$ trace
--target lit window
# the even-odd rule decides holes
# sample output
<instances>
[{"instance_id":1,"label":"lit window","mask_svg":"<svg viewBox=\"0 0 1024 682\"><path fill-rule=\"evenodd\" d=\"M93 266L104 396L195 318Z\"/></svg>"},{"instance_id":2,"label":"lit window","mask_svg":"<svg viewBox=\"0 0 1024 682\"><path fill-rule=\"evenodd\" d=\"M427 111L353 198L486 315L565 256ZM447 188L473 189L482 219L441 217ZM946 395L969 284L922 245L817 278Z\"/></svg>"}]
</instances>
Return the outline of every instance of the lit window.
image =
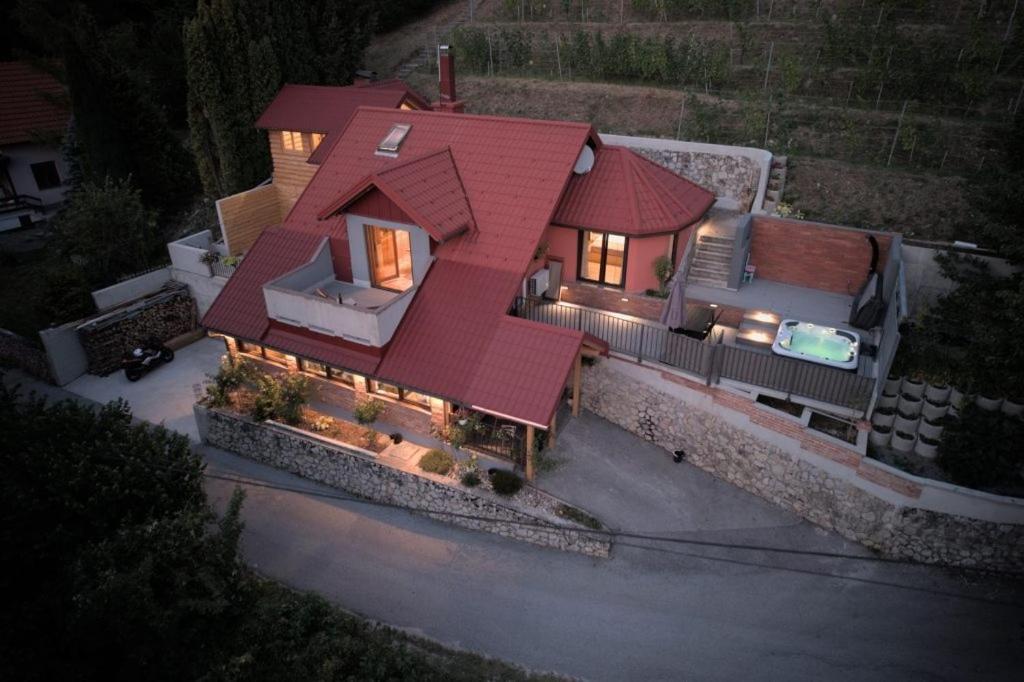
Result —
<instances>
[{"instance_id":1,"label":"lit window","mask_svg":"<svg viewBox=\"0 0 1024 682\"><path fill-rule=\"evenodd\" d=\"M418 405L429 408L430 406L430 401L429 397L423 394L412 391L402 390L402 400Z\"/></svg>"},{"instance_id":2,"label":"lit window","mask_svg":"<svg viewBox=\"0 0 1024 682\"><path fill-rule=\"evenodd\" d=\"M306 151L303 142L303 135L301 132L293 131L282 131L281 134L284 149L290 151Z\"/></svg>"},{"instance_id":3,"label":"lit window","mask_svg":"<svg viewBox=\"0 0 1024 682\"><path fill-rule=\"evenodd\" d=\"M311 133L311 146L312 150L316 150L324 139L325 135L320 133Z\"/></svg>"},{"instance_id":4,"label":"lit window","mask_svg":"<svg viewBox=\"0 0 1024 682\"><path fill-rule=\"evenodd\" d=\"M258 345L237 340L236 343L239 351L243 353L257 357L262 357L262 348Z\"/></svg>"},{"instance_id":5,"label":"lit window","mask_svg":"<svg viewBox=\"0 0 1024 682\"><path fill-rule=\"evenodd\" d=\"M355 382L355 375L347 371L338 368L330 367L329 370L329 378L334 381L350 386L354 386Z\"/></svg>"},{"instance_id":6,"label":"lit window","mask_svg":"<svg viewBox=\"0 0 1024 682\"><path fill-rule=\"evenodd\" d=\"M289 356L287 354L268 348L264 348L264 356L266 360L273 362L282 366L287 366Z\"/></svg>"},{"instance_id":7,"label":"lit window","mask_svg":"<svg viewBox=\"0 0 1024 682\"><path fill-rule=\"evenodd\" d=\"M374 393L397 399L401 398L401 390L396 386L377 381L372 381L372 389Z\"/></svg>"},{"instance_id":8,"label":"lit window","mask_svg":"<svg viewBox=\"0 0 1024 682\"><path fill-rule=\"evenodd\" d=\"M327 370L325 365L319 362L303 359L301 362L301 369L306 372L325 377L327 376Z\"/></svg>"}]
</instances>

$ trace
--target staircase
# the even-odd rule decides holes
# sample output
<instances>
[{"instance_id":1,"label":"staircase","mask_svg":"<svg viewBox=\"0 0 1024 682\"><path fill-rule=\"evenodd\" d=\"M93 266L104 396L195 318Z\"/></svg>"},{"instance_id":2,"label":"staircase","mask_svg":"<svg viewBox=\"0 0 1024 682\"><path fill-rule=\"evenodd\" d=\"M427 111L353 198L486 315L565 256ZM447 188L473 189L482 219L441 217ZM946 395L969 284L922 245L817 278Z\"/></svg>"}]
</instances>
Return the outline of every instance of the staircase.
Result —
<instances>
[{"instance_id":1,"label":"staircase","mask_svg":"<svg viewBox=\"0 0 1024 682\"><path fill-rule=\"evenodd\" d=\"M703 235L698 237L695 247L694 254L687 273L687 282L718 288L727 288L730 269L735 242L735 238L709 235Z\"/></svg>"},{"instance_id":2,"label":"staircase","mask_svg":"<svg viewBox=\"0 0 1024 682\"><path fill-rule=\"evenodd\" d=\"M434 53L437 48L436 44L429 43L413 55L405 62L399 65L394 76L398 78L404 80L414 71L424 65L428 64L435 59ZM473 19L476 7L480 4L481 0L471 0L467 12L458 16L446 24L435 26L432 37L434 41L439 44L443 41L447 42L450 38L451 34L456 28Z\"/></svg>"},{"instance_id":3,"label":"staircase","mask_svg":"<svg viewBox=\"0 0 1024 682\"><path fill-rule=\"evenodd\" d=\"M769 214L775 214L784 194L787 172L787 166L788 160L786 156L776 156L771 159L770 173L763 205L765 212Z\"/></svg>"},{"instance_id":4,"label":"staircase","mask_svg":"<svg viewBox=\"0 0 1024 682\"><path fill-rule=\"evenodd\" d=\"M781 318L775 313L768 311L747 310L744 315L740 324L735 340L738 345L745 345L758 348L769 349L774 341Z\"/></svg>"}]
</instances>

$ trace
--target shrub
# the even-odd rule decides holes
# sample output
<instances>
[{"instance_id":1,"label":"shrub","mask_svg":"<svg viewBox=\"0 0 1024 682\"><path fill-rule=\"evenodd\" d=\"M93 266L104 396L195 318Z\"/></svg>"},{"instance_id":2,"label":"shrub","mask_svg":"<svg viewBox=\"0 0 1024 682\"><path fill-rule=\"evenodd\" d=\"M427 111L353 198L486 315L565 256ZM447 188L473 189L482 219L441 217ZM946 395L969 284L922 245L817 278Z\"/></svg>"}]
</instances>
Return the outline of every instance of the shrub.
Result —
<instances>
[{"instance_id":1,"label":"shrub","mask_svg":"<svg viewBox=\"0 0 1024 682\"><path fill-rule=\"evenodd\" d=\"M477 486L482 482L478 471L474 470L468 470L462 474L460 479L462 484L468 487L472 488Z\"/></svg>"},{"instance_id":2,"label":"shrub","mask_svg":"<svg viewBox=\"0 0 1024 682\"><path fill-rule=\"evenodd\" d=\"M666 286L673 274L673 261L666 255L662 254L653 260L652 264L653 272L659 284L659 292L663 295L666 291Z\"/></svg>"},{"instance_id":3,"label":"shrub","mask_svg":"<svg viewBox=\"0 0 1024 682\"><path fill-rule=\"evenodd\" d=\"M591 515L575 507L563 503L558 505L556 509L556 514L561 517L588 528L596 530L600 530L603 527L600 521Z\"/></svg>"},{"instance_id":4,"label":"shrub","mask_svg":"<svg viewBox=\"0 0 1024 682\"><path fill-rule=\"evenodd\" d=\"M1021 443L1024 438L1024 422L1019 418L984 410L973 404L967 404L957 418L950 419L939 444L938 463L956 484L972 487L987 487L1020 483L1024 452Z\"/></svg>"},{"instance_id":5,"label":"shrub","mask_svg":"<svg viewBox=\"0 0 1024 682\"><path fill-rule=\"evenodd\" d=\"M510 497L518 492L523 487L523 480L516 474L510 471L502 469L492 469L489 473L491 483L495 492L501 495Z\"/></svg>"},{"instance_id":6,"label":"shrub","mask_svg":"<svg viewBox=\"0 0 1024 682\"><path fill-rule=\"evenodd\" d=\"M384 410L386 406L383 402L375 398L361 400L356 406L353 413L358 423L366 425L375 422Z\"/></svg>"},{"instance_id":7,"label":"shrub","mask_svg":"<svg viewBox=\"0 0 1024 682\"><path fill-rule=\"evenodd\" d=\"M454 459L451 454L439 449L432 449L422 456L418 464L420 469L427 472L443 475L450 473L454 466Z\"/></svg>"},{"instance_id":8,"label":"shrub","mask_svg":"<svg viewBox=\"0 0 1024 682\"><path fill-rule=\"evenodd\" d=\"M222 362L217 374L212 376L213 382L206 390L208 404L214 407L223 407L231 404L231 393L238 388L247 384L253 384L262 372L251 362L243 358L238 358L233 362L226 357Z\"/></svg>"},{"instance_id":9,"label":"shrub","mask_svg":"<svg viewBox=\"0 0 1024 682\"><path fill-rule=\"evenodd\" d=\"M252 416L256 421L264 421L270 419L280 420L292 425L300 424L302 418L302 407L307 403L309 392L309 379L302 375L287 375L280 379L262 373L256 380L257 393L253 403Z\"/></svg>"}]
</instances>

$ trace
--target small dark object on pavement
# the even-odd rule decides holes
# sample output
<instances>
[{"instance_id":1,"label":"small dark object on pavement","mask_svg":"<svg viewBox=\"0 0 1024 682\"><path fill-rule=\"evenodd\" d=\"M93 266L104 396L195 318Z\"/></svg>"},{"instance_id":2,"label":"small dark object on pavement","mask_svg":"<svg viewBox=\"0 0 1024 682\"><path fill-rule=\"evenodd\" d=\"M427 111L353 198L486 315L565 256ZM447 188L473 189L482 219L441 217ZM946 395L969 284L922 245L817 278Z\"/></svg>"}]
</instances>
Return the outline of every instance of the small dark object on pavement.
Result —
<instances>
[{"instance_id":1,"label":"small dark object on pavement","mask_svg":"<svg viewBox=\"0 0 1024 682\"><path fill-rule=\"evenodd\" d=\"M686 455L685 451L681 449L674 451L673 460L676 464L682 462Z\"/></svg>"}]
</instances>

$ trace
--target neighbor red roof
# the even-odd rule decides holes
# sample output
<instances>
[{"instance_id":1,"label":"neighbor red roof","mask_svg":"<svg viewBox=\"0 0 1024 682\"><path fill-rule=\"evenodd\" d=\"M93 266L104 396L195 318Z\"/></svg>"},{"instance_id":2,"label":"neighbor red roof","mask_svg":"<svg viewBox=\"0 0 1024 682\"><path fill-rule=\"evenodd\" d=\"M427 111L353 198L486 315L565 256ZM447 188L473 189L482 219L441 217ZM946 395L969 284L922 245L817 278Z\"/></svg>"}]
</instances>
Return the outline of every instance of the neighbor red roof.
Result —
<instances>
[{"instance_id":1,"label":"neighbor red roof","mask_svg":"<svg viewBox=\"0 0 1024 682\"><path fill-rule=\"evenodd\" d=\"M677 231L699 220L715 202L713 193L623 147L606 145L596 151L593 169L588 174L572 176L553 222L559 225L638 236L650 235Z\"/></svg>"},{"instance_id":2,"label":"neighbor red roof","mask_svg":"<svg viewBox=\"0 0 1024 682\"><path fill-rule=\"evenodd\" d=\"M312 163L320 163L330 152L339 135L359 106L397 108L404 103L419 109L429 109L429 103L399 79L393 79L365 84L344 86L325 86L290 84L284 85L256 122L256 127L271 130L289 130L307 132L327 133L327 137L308 159Z\"/></svg>"},{"instance_id":3,"label":"neighbor red roof","mask_svg":"<svg viewBox=\"0 0 1024 682\"><path fill-rule=\"evenodd\" d=\"M37 136L63 132L67 125L69 115L64 88L54 77L23 62L0 62L0 144L12 144L33 141Z\"/></svg>"},{"instance_id":4,"label":"neighbor red roof","mask_svg":"<svg viewBox=\"0 0 1024 682\"><path fill-rule=\"evenodd\" d=\"M539 425L548 425L582 341L582 333L509 318L507 313L542 235L552 217L578 155L588 140L600 147L595 132L586 124L373 108L359 108L279 230L263 233L203 320L205 326L233 335L259 341L268 328L261 284L312 258L316 240L329 235L336 271L341 279L351 279L346 226L343 218L317 219L343 192L395 165L394 159L375 154L377 144L396 122L412 125L401 147L400 160L452 159L473 217L475 229L436 246L435 259L374 374L382 379L483 410ZM303 352L284 341L280 349ZM259 322L243 318L259 315Z\"/></svg>"},{"instance_id":5,"label":"neighbor red roof","mask_svg":"<svg viewBox=\"0 0 1024 682\"><path fill-rule=\"evenodd\" d=\"M469 229L476 229L473 214L449 147L408 160L398 159L392 164L366 178L321 211L318 217L324 219L343 211L367 192L377 188L414 222L441 243Z\"/></svg>"}]
</instances>

